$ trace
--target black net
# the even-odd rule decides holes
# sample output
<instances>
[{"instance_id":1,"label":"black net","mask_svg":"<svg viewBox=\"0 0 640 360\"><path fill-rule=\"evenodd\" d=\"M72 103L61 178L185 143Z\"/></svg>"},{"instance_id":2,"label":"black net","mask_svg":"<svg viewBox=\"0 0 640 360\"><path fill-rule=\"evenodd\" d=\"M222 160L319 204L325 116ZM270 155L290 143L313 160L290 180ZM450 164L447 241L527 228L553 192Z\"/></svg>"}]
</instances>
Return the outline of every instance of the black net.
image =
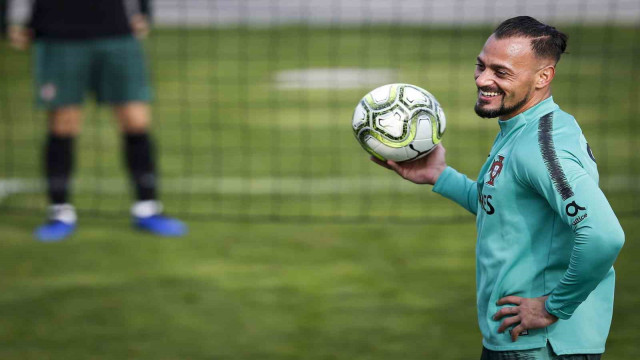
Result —
<instances>
[{"instance_id":1,"label":"black net","mask_svg":"<svg viewBox=\"0 0 640 360\"><path fill-rule=\"evenodd\" d=\"M153 82L153 136L157 143L161 199L171 214L211 219L363 221L385 219L396 221L456 221L465 211L432 193L429 187L411 184L372 163L353 137L351 122L354 107L364 94L380 85L397 82L419 85L434 94L444 108L448 121L444 141L448 163L474 179L486 157L497 129L496 120L479 119L472 110L476 94L473 73L475 59L488 35L501 20L524 13L556 26L570 35L568 52L559 63L553 89L555 102L577 118L597 157L602 188L619 214L637 214L640 170L638 123L640 116L640 5L636 0L503 2L462 0L451 2L413 1L283 1L164 0L153 2L154 24L150 37L144 42ZM46 206L42 177L41 153L47 129L44 111L35 108L31 64L34 53L13 51L4 40L0 45L0 208L41 212ZM122 146L110 109L86 101L83 132L78 141L72 200L82 213L126 214L133 197L120 154ZM10 16L18 18L25 13L19 3Z\"/></svg>"}]
</instances>

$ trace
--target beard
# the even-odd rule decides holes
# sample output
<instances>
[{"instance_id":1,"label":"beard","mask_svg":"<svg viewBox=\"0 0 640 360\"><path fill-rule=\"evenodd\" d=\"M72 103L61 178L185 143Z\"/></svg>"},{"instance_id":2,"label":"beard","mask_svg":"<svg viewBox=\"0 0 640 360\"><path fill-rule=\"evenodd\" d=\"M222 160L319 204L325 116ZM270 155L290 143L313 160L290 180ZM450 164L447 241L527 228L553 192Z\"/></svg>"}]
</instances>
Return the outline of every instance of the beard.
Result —
<instances>
[{"instance_id":1,"label":"beard","mask_svg":"<svg viewBox=\"0 0 640 360\"><path fill-rule=\"evenodd\" d=\"M504 98L502 99L501 106L497 109L483 109L478 101L473 108L477 115L483 118L495 118L506 115L510 114L517 111L525 105L529 99L530 93L526 93L528 94L520 101L512 106L506 107L504 103Z\"/></svg>"}]
</instances>

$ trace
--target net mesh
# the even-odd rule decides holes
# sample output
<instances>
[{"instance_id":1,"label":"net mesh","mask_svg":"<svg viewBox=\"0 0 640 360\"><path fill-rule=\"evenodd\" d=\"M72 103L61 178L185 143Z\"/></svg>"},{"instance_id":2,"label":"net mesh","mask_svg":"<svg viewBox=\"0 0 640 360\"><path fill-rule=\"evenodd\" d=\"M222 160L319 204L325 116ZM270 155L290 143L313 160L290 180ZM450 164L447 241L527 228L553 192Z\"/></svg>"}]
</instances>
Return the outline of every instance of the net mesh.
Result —
<instances>
[{"instance_id":1,"label":"net mesh","mask_svg":"<svg viewBox=\"0 0 640 360\"><path fill-rule=\"evenodd\" d=\"M161 199L170 213L195 218L220 219L336 221L458 221L465 211L432 193L428 187L411 184L372 163L353 137L350 124L354 107L363 95L377 86L393 82L413 83L435 94L449 119L444 140L448 163L474 179L484 161L497 130L495 120L478 119L473 110L476 89L473 80L474 60L488 36L500 20L527 13L570 34L568 52L559 63L553 88L554 100L576 117L597 158L602 187L618 214L636 215L640 209L638 204L640 89L640 2L619 0L601 1L466 1L440 2L405 0L381 1L158 0L154 2L154 26L145 46L154 89L152 134L157 143ZM46 130L46 115L33 106L32 52L15 52L4 40L0 46L0 209L42 211L46 206L41 169L41 152ZM133 198L120 153L122 144L110 110L87 100L84 125L76 151L77 166L73 186L73 201L82 213L126 214ZM20 17L26 10L17 5L13 17Z\"/></svg>"}]
</instances>

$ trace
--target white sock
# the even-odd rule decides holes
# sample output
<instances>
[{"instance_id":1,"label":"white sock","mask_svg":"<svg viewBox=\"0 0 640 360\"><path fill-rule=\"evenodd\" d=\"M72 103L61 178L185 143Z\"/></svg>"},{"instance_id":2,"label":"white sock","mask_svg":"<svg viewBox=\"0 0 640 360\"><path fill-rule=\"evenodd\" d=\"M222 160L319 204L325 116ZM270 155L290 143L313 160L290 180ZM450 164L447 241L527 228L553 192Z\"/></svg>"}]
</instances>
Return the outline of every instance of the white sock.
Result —
<instances>
[{"instance_id":1,"label":"white sock","mask_svg":"<svg viewBox=\"0 0 640 360\"><path fill-rule=\"evenodd\" d=\"M148 217L162 213L163 208L162 204L158 201L154 200L147 200L145 201L138 201L131 206L131 212L132 216L137 217L143 218Z\"/></svg>"},{"instance_id":2,"label":"white sock","mask_svg":"<svg viewBox=\"0 0 640 360\"><path fill-rule=\"evenodd\" d=\"M56 220L61 221L67 224L75 224L77 220L77 215L74 206L70 204L66 203L64 204L60 204L50 205L48 210L49 214L48 216L50 220Z\"/></svg>"}]
</instances>

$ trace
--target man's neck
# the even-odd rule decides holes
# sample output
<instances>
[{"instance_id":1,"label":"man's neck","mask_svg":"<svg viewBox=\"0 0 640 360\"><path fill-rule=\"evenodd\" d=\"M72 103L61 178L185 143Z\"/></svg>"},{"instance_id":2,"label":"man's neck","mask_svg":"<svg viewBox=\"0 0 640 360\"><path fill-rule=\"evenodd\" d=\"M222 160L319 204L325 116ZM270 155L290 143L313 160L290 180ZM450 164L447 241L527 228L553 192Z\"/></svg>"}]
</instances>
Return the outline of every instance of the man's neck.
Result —
<instances>
[{"instance_id":1,"label":"man's neck","mask_svg":"<svg viewBox=\"0 0 640 360\"><path fill-rule=\"evenodd\" d=\"M536 94L529 99L523 106L516 111L507 115L499 117L499 121L505 121L511 119L535 106L541 102L551 97L551 92L549 87L547 90L539 94Z\"/></svg>"}]
</instances>

